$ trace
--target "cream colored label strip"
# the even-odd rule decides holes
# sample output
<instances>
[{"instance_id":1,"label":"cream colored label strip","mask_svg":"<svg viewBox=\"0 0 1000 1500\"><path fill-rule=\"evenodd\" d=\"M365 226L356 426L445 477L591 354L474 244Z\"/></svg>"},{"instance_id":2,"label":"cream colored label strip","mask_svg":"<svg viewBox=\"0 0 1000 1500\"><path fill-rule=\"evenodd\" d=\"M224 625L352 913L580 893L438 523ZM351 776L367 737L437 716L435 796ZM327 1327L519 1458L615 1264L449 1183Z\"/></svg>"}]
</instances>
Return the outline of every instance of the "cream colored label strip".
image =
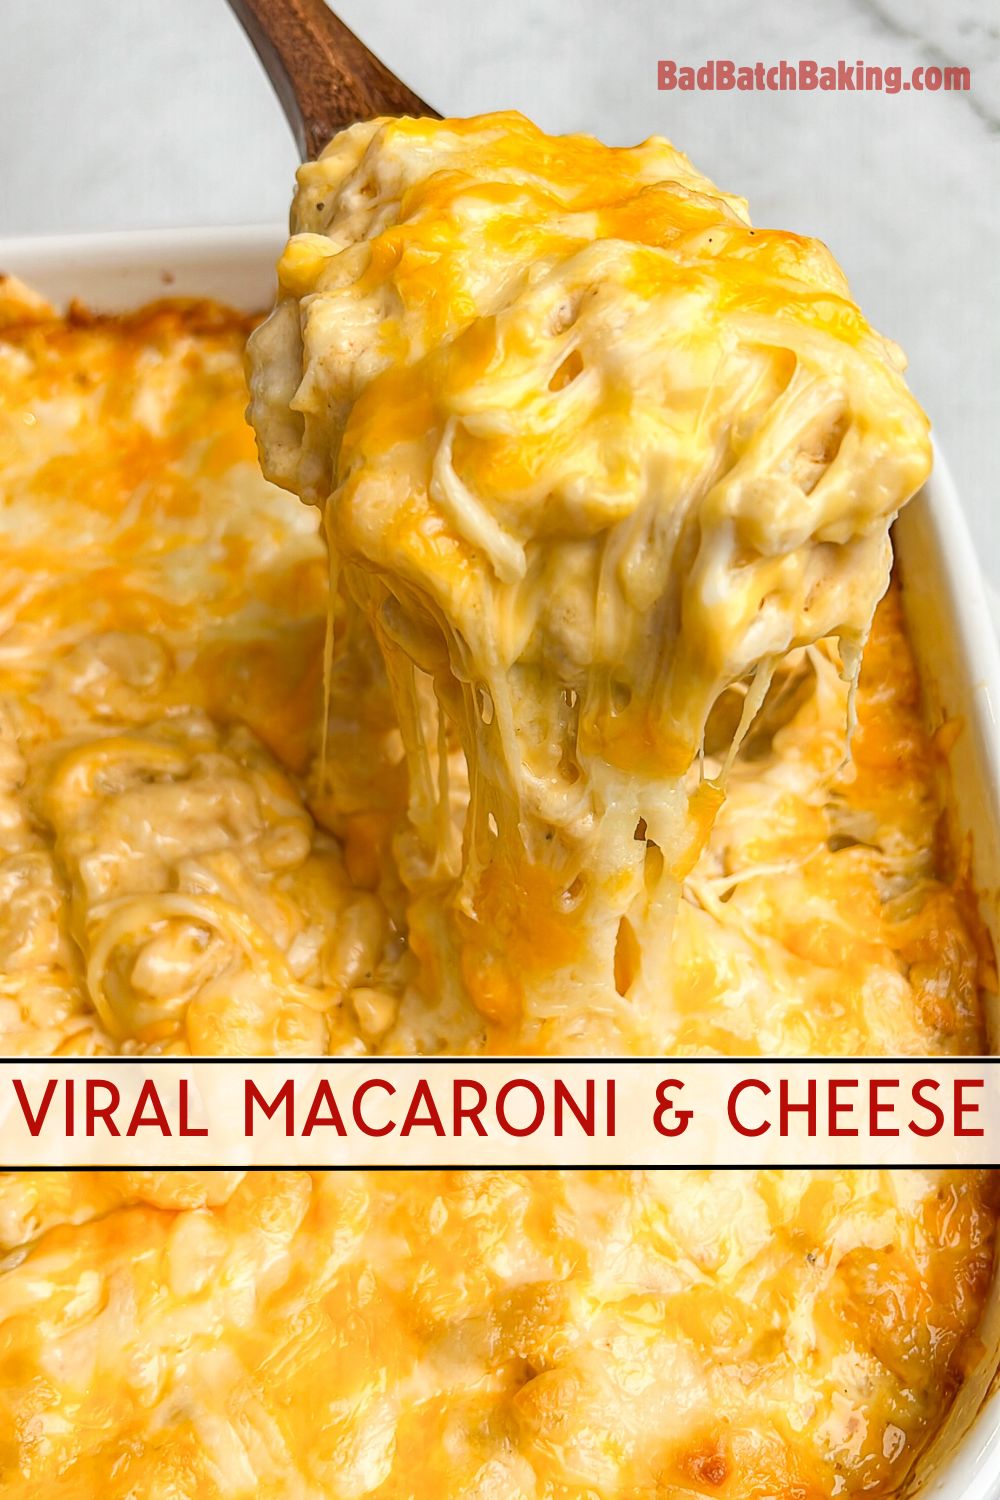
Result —
<instances>
[{"instance_id":1,"label":"cream colored label strip","mask_svg":"<svg viewBox=\"0 0 1000 1500\"><path fill-rule=\"evenodd\" d=\"M623 1167L967 1166L1000 1164L1000 1061L985 1059L794 1061L724 1060L301 1060L47 1060L0 1062L0 1168L220 1168L272 1166L368 1168L453 1167Z\"/></svg>"}]
</instances>

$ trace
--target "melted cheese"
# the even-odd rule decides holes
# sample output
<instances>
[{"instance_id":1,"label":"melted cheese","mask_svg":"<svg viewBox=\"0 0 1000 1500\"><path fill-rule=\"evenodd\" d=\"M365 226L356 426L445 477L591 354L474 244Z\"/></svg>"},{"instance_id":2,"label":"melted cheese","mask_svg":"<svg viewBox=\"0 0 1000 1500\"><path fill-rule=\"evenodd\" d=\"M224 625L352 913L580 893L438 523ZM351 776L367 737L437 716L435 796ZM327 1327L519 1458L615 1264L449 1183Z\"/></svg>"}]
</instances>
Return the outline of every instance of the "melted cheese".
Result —
<instances>
[{"instance_id":1,"label":"melted cheese","mask_svg":"<svg viewBox=\"0 0 1000 1500\"><path fill-rule=\"evenodd\" d=\"M745 705L745 682L723 692L704 726L705 782L688 772L699 849L684 851L666 986L625 1033L618 1004L603 1018L557 1004L550 1019L503 1022L506 983L456 927L450 893L470 792L463 753L421 669L411 671L346 597L331 602L319 517L261 479L241 415L244 320L208 305L163 305L121 320L57 319L20 294L0 301L0 476L0 1036L5 1053L480 1051L505 1034L537 1046L654 1045L663 1052L966 1052L982 1047L979 989L985 966L962 877L941 860L935 748L921 724L918 686L894 592L881 604L860 676L852 767L842 766L848 691L832 641L790 654L729 772L724 803L713 793ZM992 1267L995 1208L990 1174L833 1172L254 1173L0 1173L0 1496L65 1500L452 1500L754 1500L893 1493L981 1349L975 1334ZM502 933L524 974L565 961L566 922L539 898L535 927ZM334 647L323 719L322 647L329 615Z\"/></svg>"},{"instance_id":2,"label":"melted cheese","mask_svg":"<svg viewBox=\"0 0 1000 1500\"><path fill-rule=\"evenodd\" d=\"M884 1494L909 1465L932 1412L941 1409L975 1350L974 1324L991 1269L992 1215L981 1182L956 1174L871 1173L465 1173L311 1174L289 1171L193 1182L184 1174L56 1175L5 1183L0 1201L1 1232L18 1245L0 1278L0 1491L4 1496L170 1500L475 1497L479 1500L677 1500Z\"/></svg>"},{"instance_id":3,"label":"melted cheese","mask_svg":"<svg viewBox=\"0 0 1000 1500\"><path fill-rule=\"evenodd\" d=\"M326 595L325 564L314 515L261 482L241 416L240 348L247 326L215 309L161 307L122 324L27 325L0 348L0 379L11 399L4 412L3 635L0 641L0 793L4 914L0 922L0 1024L5 1052L146 1050L206 1053L340 1050L362 1045L344 998L350 986L374 978L388 935L388 914L376 895L352 878L341 845L311 819L299 780L313 752L321 693L320 654Z\"/></svg>"},{"instance_id":4,"label":"melted cheese","mask_svg":"<svg viewBox=\"0 0 1000 1500\"><path fill-rule=\"evenodd\" d=\"M301 170L274 315L250 340L252 416L268 476L322 505L338 573L387 655L415 791L410 819L429 852L437 972L476 1004L499 1047L661 1048L657 1009L669 984L669 921L681 879L702 846L722 789L685 783L712 709L729 685L754 675L737 743L763 700L773 671L790 649L835 634L850 677L889 574L888 524L930 467L926 421L902 382L900 354L867 326L826 248L794 235L752 229L742 203L720 192L664 140L616 150L584 137L553 139L510 113L464 121L379 120L352 127ZM469 813L454 869L440 857L441 823L425 762L443 731L414 690L414 672L432 676L442 718L455 727L469 767Z\"/></svg>"}]
</instances>

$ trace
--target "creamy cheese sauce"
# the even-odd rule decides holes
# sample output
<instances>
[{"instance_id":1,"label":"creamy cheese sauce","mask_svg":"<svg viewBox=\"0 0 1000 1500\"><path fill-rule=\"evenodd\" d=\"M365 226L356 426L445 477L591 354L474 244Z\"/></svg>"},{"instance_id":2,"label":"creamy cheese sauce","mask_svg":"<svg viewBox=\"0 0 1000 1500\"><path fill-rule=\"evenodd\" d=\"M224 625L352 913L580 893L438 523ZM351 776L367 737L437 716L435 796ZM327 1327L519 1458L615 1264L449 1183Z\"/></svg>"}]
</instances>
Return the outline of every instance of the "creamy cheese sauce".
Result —
<instances>
[{"instance_id":1,"label":"creamy cheese sauce","mask_svg":"<svg viewBox=\"0 0 1000 1500\"><path fill-rule=\"evenodd\" d=\"M242 417L245 320L207 304L159 306L120 320L66 319L9 287L0 304L0 526L0 1036L5 1054L477 1052L503 1044L562 1051L924 1053L977 1051L984 1044L978 990L991 971L964 877L942 840L938 745L927 734L896 592L882 602L861 670L851 765L843 765L848 690L836 641L793 629L769 694L718 794L749 686L713 681L698 763L676 774L680 814L697 836L674 872L674 919L634 929L640 956L664 932L663 989L633 990L627 941L608 975L547 988L535 978L579 962L560 948L573 914L532 888L533 925L500 932L527 995L487 982L480 931L461 927L462 834L480 775L466 751L491 753L488 787L509 785L510 764L454 702L391 639L416 649L414 595L376 631L338 533L334 549L351 578L332 595L320 515L262 480ZM0 1495L120 1500L425 1500L463 1495L474 1500L791 1500L894 1491L982 1349L975 1334L994 1259L991 1174L902 1172L229 1173L0 1173ZM564 772L541 767L529 820L542 842L547 821L573 849ZM529 730L520 709L553 701L530 675L518 700L516 752L570 741L568 717ZM569 577L543 603L551 640L559 596L575 619L589 594ZM647 839L625 821L609 859L634 842L645 875ZM518 563L489 525L472 547ZM346 360L365 348L366 297ZM445 449L469 486L455 427ZM579 767L590 797L604 754ZM682 185L703 192L681 158L670 159ZM317 214L322 169L305 169ZM653 181L665 158L657 146L642 169Z\"/></svg>"},{"instance_id":2,"label":"creamy cheese sauce","mask_svg":"<svg viewBox=\"0 0 1000 1500\"><path fill-rule=\"evenodd\" d=\"M410 767L411 823L425 860L408 882L431 918L411 917L436 965L435 986L472 999L502 1047L659 1050L670 975L669 933L680 881L693 865L722 796L723 772L788 651L835 634L849 679L889 575L888 523L929 471L927 422L902 382L900 354L864 322L831 255L816 241L751 227L744 204L720 192L664 140L616 150L585 137L551 138L509 113L463 121L373 121L350 128L301 171L274 314L250 341L251 410L266 474L323 506L332 556L346 596L368 622L385 656ZM745 715L715 776L688 777L721 694L750 676ZM436 752L454 732L468 763L469 794L460 847L452 833L446 759ZM431 678L437 705L417 689Z\"/></svg>"}]
</instances>

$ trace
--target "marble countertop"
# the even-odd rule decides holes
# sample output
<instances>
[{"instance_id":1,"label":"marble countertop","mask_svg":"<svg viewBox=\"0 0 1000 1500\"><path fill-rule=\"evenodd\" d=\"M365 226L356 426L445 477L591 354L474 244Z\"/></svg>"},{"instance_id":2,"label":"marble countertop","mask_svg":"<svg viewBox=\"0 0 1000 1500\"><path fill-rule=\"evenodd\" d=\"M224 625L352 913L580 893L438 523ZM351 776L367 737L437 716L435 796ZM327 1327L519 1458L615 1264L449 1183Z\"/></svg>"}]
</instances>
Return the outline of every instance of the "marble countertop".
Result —
<instances>
[{"instance_id":1,"label":"marble countertop","mask_svg":"<svg viewBox=\"0 0 1000 1500\"><path fill-rule=\"evenodd\" d=\"M741 0L507 0L486 6L456 0L341 0L337 10L393 68L441 111L460 114L516 106L553 131L587 130L619 143L665 133L723 186L748 196L755 221L817 234L834 249L870 319L908 350L913 386L927 408L955 476L987 577L1000 588L1000 510L994 490L1000 428L1000 210L995 189L1000 161L1000 18L993 0L813 0L749 7ZM296 156L279 110L250 48L221 0L6 0L0 12L0 234L272 221L285 216ZM665 93L656 90L656 61L661 57L695 65L720 56L738 64L807 58L886 65L961 64L972 70L969 93Z\"/></svg>"}]
</instances>

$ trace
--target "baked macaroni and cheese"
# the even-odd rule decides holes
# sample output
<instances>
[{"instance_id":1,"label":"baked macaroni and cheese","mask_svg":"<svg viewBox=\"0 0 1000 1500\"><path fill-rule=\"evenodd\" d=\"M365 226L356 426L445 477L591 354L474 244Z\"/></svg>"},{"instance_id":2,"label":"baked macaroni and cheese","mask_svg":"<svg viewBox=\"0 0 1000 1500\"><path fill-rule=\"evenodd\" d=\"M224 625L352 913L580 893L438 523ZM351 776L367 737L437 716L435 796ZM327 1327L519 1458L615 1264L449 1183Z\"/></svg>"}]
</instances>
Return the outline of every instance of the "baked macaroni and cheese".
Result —
<instances>
[{"instance_id":1,"label":"baked macaroni and cheese","mask_svg":"<svg viewBox=\"0 0 1000 1500\"><path fill-rule=\"evenodd\" d=\"M939 793L943 735L928 733L891 567L888 525L928 470L927 424L903 384L899 352L868 328L823 246L750 226L746 213L661 140L627 151L543 135L516 115L461 122L376 121L347 131L302 172L275 313L250 336L251 408L266 472L307 504L262 478L244 416L243 349L254 322L211 303L165 302L116 319L56 313L12 282L0 297L0 1039L6 1054L941 1054L984 1050L980 993L993 970ZM0 1495L113 1500L693 1500L801 1500L895 1493L983 1349L976 1333L993 1266L995 1196L988 1172L853 1171L5 1173L0 1182Z\"/></svg>"}]
</instances>

